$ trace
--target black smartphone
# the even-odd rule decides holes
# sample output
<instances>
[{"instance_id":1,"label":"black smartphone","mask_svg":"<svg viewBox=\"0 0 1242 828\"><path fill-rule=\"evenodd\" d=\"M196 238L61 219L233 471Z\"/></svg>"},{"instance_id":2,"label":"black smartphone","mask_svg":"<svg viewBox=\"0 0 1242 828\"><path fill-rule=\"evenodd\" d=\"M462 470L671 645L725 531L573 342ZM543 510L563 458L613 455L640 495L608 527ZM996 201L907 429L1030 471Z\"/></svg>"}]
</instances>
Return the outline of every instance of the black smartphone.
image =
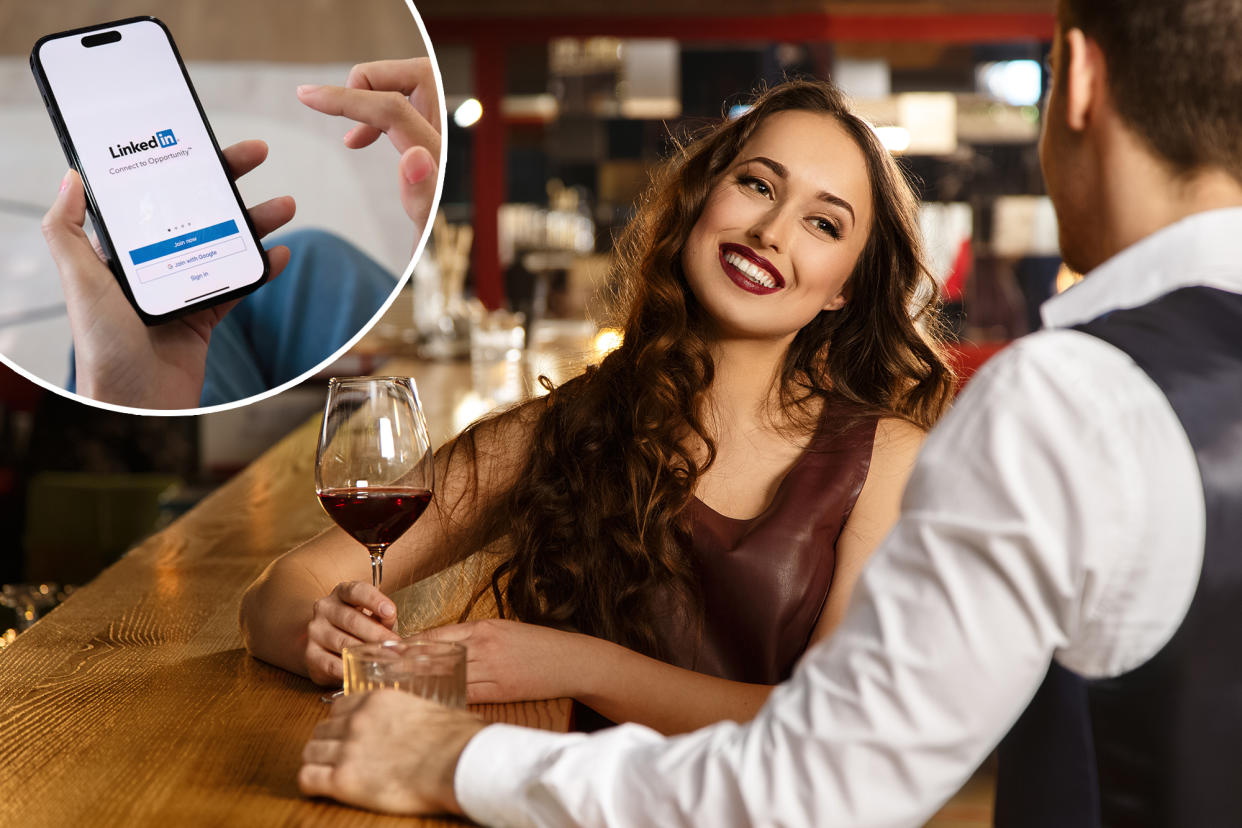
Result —
<instances>
[{"instance_id":1,"label":"black smartphone","mask_svg":"<svg viewBox=\"0 0 1242 828\"><path fill-rule=\"evenodd\" d=\"M30 60L35 79L70 165L79 172L85 184L87 208L108 264L143 322L152 325L250 293L267 279L268 260L228 169L168 28L154 17L137 17L44 36L34 46Z\"/></svg>"}]
</instances>

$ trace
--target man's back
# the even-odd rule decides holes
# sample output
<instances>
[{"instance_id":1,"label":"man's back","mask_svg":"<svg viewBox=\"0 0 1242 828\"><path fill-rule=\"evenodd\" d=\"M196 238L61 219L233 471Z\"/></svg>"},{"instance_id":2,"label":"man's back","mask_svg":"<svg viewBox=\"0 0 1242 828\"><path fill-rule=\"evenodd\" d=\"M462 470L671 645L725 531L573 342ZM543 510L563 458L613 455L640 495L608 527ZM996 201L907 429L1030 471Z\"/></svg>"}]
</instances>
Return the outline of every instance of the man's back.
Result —
<instances>
[{"instance_id":1,"label":"man's back","mask_svg":"<svg viewBox=\"0 0 1242 828\"><path fill-rule=\"evenodd\" d=\"M1194 596L1185 610L1165 619L1179 621L1176 631L1148 661L1119 675L1088 681L1056 665L1035 700L1003 745L996 820L999 826L1197 825L1242 825L1242 790L1232 783L1237 773L1236 746L1242 737L1242 697L1231 691L1242 685L1242 536L1242 336L1242 294L1203 286L1183 287L1140 307L1112 312L1077 327L1127 354L1162 391L1179 420L1196 458L1204 505L1203 561ZM1153 562L1156 572L1185 570L1185 563L1168 559L1170 550ZM1185 521L1185 514L1164 512L1155 502L1153 520ZM1129 596L1105 594L1101 603L1124 601ZM1184 560L1200 557L1187 549ZM1140 458L1146 447L1134 446Z\"/></svg>"}]
</instances>

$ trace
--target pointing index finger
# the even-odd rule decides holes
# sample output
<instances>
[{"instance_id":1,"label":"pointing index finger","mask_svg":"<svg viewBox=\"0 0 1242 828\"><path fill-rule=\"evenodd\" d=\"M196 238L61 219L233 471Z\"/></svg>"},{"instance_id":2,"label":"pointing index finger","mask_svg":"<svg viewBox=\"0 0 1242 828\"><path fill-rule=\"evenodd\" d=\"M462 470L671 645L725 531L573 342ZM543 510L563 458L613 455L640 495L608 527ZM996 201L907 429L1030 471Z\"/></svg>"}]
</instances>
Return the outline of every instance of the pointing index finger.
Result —
<instances>
[{"instance_id":1,"label":"pointing index finger","mask_svg":"<svg viewBox=\"0 0 1242 828\"><path fill-rule=\"evenodd\" d=\"M429 59L382 60L358 64L351 69L347 79L346 86L353 88L400 91L408 96L421 84L430 83L432 79Z\"/></svg>"},{"instance_id":2,"label":"pointing index finger","mask_svg":"<svg viewBox=\"0 0 1242 828\"><path fill-rule=\"evenodd\" d=\"M302 86L297 89L300 100L308 106L325 114L347 117L385 133L401 154L413 146L423 146L438 156L440 141L438 133L410 102L407 96L398 91L380 91L332 86Z\"/></svg>"},{"instance_id":3,"label":"pointing index finger","mask_svg":"<svg viewBox=\"0 0 1242 828\"><path fill-rule=\"evenodd\" d=\"M429 58L414 58L401 60L383 60L355 65L351 70L345 84L347 88L365 89L381 91L398 91L407 96L413 106L432 126L438 133L441 129L439 118L439 97L437 93L432 65Z\"/></svg>"}]
</instances>

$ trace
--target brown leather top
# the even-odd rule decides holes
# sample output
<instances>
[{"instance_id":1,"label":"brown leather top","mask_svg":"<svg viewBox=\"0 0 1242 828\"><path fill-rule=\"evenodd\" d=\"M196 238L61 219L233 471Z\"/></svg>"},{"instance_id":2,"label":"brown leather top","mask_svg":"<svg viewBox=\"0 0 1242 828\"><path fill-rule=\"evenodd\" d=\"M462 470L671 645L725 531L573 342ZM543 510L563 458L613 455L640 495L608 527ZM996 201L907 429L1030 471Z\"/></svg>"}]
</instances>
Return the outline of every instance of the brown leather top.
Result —
<instances>
[{"instance_id":1,"label":"brown leather top","mask_svg":"<svg viewBox=\"0 0 1242 828\"><path fill-rule=\"evenodd\" d=\"M690 616L683 605L663 614L659 630L671 664L736 681L773 684L787 679L807 645L824 606L835 570L835 545L868 473L877 418L857 418L841 429L841 419L826 409L815 436L779 485L772 501L762 515L746 521L722 516L695 498L690 506L691 556L698 574L702 601L702 625L686 621Z\"/></svg>"}]
</instances>

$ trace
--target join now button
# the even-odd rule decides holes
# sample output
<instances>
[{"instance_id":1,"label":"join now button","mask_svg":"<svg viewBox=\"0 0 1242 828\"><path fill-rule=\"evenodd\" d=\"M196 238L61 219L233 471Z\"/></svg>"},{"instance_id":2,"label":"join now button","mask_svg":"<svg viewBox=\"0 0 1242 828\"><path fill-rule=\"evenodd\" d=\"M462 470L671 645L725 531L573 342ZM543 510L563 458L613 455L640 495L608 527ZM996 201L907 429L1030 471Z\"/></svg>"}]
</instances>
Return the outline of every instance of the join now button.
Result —
<instances>
[{"instance_id":1,"label":"join now button","mask_svg":"<svg viewBox=\"0 0 1242 828\"><path fill-rule=\"evenodd\" d=\"M239 232L235 221L229 220L215 225L132 250L129 254L134 265L139 265L193 247L226 238Z\"/></svg>"}]
</instances>

